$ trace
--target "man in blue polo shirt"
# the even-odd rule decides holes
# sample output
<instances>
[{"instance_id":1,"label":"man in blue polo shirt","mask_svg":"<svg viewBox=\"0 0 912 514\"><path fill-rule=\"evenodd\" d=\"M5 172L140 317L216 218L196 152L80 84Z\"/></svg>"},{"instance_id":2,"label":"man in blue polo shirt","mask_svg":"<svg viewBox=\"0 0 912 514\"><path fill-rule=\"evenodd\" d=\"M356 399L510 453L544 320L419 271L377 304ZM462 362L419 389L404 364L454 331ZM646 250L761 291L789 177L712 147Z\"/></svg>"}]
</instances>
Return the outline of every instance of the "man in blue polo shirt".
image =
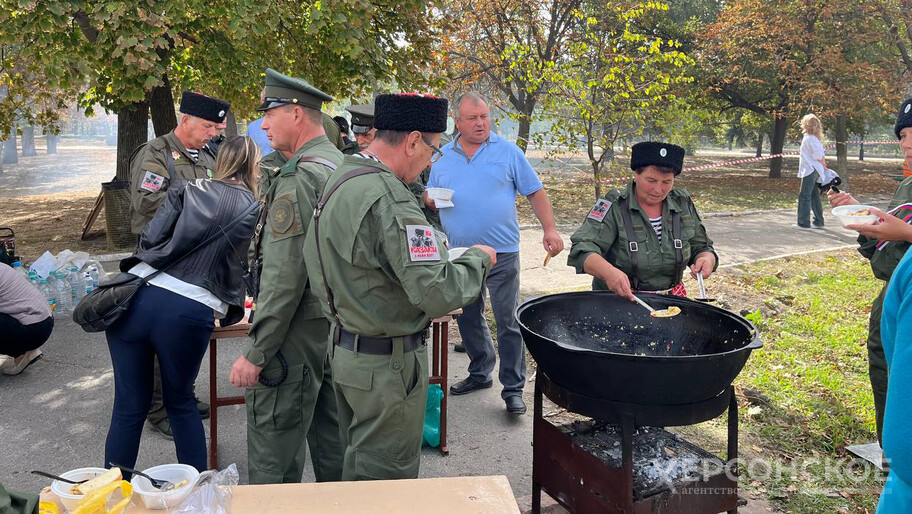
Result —
<instances>
[{"instance_id":1,"label":"man in blue polo shirt","mask_svg":"<svg viewBox=\"0 0 912 514\"><path fill-rule=\"evenodd\" d=\"M513 143L492 133L489 108L483 96L476 92L467 92L454 102L455 121L458 137L442 148L443 156L433 165L428 186L453 189L452 206L439 209L442 225L452 247L469 247L476 244L492 246L497 251L497 262L486 281L497 326L498 351L500 358L499 379L503 387L501 395L509 413L522 414L527 410L522 395L526 369L524 344L513 314L519 299L519 228L516 209L516 195L520 194L528 199L544 230L543 247L553 257L563 250L563 242L557 231L549 198L538 177L520 149ZM452 394L459 395L490 387L496 358L490 332L484 317L484 290L478 299L464 308L457 320L465 350L470 359L469 377L449 388ZM435 202L425 195L425 202L432 208L436 208Z\"/></svg>"}]
</instances>

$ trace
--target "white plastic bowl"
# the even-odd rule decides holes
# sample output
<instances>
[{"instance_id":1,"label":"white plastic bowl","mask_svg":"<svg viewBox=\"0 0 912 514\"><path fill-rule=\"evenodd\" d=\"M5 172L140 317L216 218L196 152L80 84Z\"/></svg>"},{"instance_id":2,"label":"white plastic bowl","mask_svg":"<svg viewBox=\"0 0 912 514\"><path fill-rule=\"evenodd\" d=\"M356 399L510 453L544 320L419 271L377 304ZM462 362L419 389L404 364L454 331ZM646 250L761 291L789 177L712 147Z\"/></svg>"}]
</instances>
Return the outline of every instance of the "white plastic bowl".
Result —
<instances>
[{"instance_id":1,"label":"white plastic bowl","mask_svg":"<svg viewBox=\"0 0 912 514\"><path fill-rule=\"evenodd\" d=\"M162 510L176 507L191 493L200 473L194 467L183 464L164 464L141 471L156 479L177 483L183 480L188 480L188 484L180 488L167 492L163 492L153 487L149 480L138 475L134 475L131 481L134 493L140 496L146 508L152 510Z\"/></svg>"},{"instance_id":2,"label":"white plastic bowl","mask_svg":"<svg viewBox=\"0 0 912 514\"><path fill-rule=\"evenodd\" d=\"M54 480L51 485L51 489L59 498L66 510L73 511L84 497L84 495L69 494L73 485L58 480ZM98 467L87 467L83 468L79 468L60 474L61 477L75 481L79 481L91 479L108 471L107 469Z\"/></svg>"},{"instance_id":3,"label":"white plastic bowl","mask_svg":"<svg viewBox=\"0 0 912 514\"><path fill-rule=\"evenodd\" d=\"M454 193L454 189L430 187L426 189L430 198L436 200L442 200L451 201Z\"/></svg>"},{"instance_id":4,"label":"white plastic bowl","mask_svg":"<svg viewBox=\"0 0 912 514\"><path fill-rule=\"evenodd\" d=\"M464 254L470 248L466 247L457 247L448 249L448 261L452 261L458 258Z\"/></svg>"},{"instance_id":5,"label":"white plastic bowl","mask_svg":"<svg viewBox=\"0 0 912 514\"><path fill-rule=\"evenodd\" d=\"M871 225L875 224L879 217L873 214L863 215L851 215L860 211L867 210L870 212L871 206L856 204L854 205L845 205L833 208L832 213L837 217L844 227L850 225Z\"/></svg>"}]
</instances>

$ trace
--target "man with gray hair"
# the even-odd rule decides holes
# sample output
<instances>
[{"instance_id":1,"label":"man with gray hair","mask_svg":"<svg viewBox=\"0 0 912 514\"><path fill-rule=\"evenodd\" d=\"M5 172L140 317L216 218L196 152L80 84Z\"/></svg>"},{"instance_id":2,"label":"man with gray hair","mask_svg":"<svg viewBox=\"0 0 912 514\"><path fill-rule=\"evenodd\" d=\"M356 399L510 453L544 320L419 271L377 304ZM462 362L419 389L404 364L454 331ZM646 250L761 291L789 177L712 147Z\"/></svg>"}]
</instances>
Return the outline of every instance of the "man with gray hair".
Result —
<instances>
[{"instance_id":1,"label":"man with gray hair","mask_svg":"<svg viewBox=\"0 0 912 514\"><path fill-rule=\"evenodd\" d=\"M443 156L433 165L428 186L453 189L452 206L439 209L442 225L453 247L465 247L481 244L493 247L497 253L497 260L485 283L490 296L497 327L498 351L500 358L499 379L503 387L501 394L509 413L522 414L527 410L521 394L525 380L525 351L519 328L513 314L519 299L519 228L515 204L517 194L527 197L544 230L543 247L549 255L554 256L561 252L564 246L555 224L550 200L540 180L521 150L513 143L491 132L490 109L482 94L472 91L459 96L454 105L454 118L458 136L442 148ZM449 392L459 395L490 387L496 358L490 332L484 317L484 289L478 298L465 308L457 320L462 340L470 360L469 377L453 385ZM425 203L436 210L435 202L425 194Z\"/></svg>"}]
</instances>

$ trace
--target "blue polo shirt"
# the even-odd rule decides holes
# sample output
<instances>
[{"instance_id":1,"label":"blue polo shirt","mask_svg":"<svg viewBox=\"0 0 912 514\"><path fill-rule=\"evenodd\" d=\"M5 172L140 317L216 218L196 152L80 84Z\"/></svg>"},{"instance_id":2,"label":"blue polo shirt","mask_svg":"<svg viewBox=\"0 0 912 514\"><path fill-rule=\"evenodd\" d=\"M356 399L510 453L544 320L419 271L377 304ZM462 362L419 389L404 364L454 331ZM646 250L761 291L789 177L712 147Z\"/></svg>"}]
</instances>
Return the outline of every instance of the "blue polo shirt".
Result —
<instances>
[{"instance_id":1,"label":"blue polo shirt","mask_svg":"<svg viewBox=\"0 0 912 514\"><path fill-rule=\"evenodd\" d=\"M457 138L442 148L443 156L432 166L428 187L440 187L454 190L452 201L455 207L439 209L442 225L452 247L465 247L477 244L487 245L502 253L519 251L519 228L516 209L516 195L528 196L543 188L539 178L520 149L513 143L491 132L488 140L480 146L471 159L467 158Z\"/></svg>"},{"instance_id":2,"label":"blue polo shirt","mask_svg":"<svg viewBox=\"0 0 912 514\"><path fill-rule=\"evenodd\" d=\"M264 156L272 152L273 150L270 145L266 132L261 127L264 118L260 118L248 124L246 132L246 136L252 138L257 144L260 147L262 156Z\"/></svg>"}]
</instances>

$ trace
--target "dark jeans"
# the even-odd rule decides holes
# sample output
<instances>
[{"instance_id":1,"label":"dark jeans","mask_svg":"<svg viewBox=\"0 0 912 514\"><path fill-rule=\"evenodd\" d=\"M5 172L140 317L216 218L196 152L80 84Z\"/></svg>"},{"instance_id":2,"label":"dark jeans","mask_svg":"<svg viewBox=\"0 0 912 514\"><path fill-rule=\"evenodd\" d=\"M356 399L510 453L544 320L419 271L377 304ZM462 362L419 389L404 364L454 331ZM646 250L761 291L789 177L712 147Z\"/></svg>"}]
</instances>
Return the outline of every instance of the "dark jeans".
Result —
<instances>
[{"instance_id":1,"label":"dark jeans","mask_svg":"<svg viewBox=\"0 0 912 514\"><path fill-rule=\"evenodd\" d=\"M0 354L18 357L43 345L48 339L53 329L54 321L52 317L31 325L23 325L13 317L5 314L0 314L0 332L3 336L0 340Z\"/></svg>"},{"instance_id":2,"label":"dark jeans","mask_svg":"<svg viewBox=\"0 0 912 514\"><path fill-rule=\"evenodd\" d=\"M497 329L498 352L500 357L499 379L503 387L501 394L502 398L517 395L521 396L525 380L526 365L524 344L518 324L513 315L519 300L519 280L520 262L518 253L497 253L497 262L486 279L485 286L490 296ZM496 355L489 328L484 317L485 303L484 287L478 299L463 308L463 314L456 316L459 331L470 362L468 370L470 378L478 382L485 382L491 380L496 360Z\"/></svg>"},{"instance_id":3,"label":"dark jeans","mask_svg":"<svg viewBox=\"0 0 912 514\"><path fill-rule=\"evenodd\" d=\"M814 219L814 226L824 226L824 220L821 200L817 184L818 173L816 171L802 178L801 186L799 194L797 224L802 227L806 228L810 227L810 216L812 210Z\"/></svg>"},{"instance_id":4,"label":"dark jeans","mask_svg":"<svg viewBox=\"0 0 912 514\"><path fill-rule=\"evenodd\" d=\"M141 288L136 295L126 315L106 333L114 370L115 394L114 406L105 448L105 465L112 461L131 467L135 467L143 425L151 403L153 383L153 358L157 356L160 365L164 403L173 432L178 462L194 466L201 471L207 469L205 436L193 392L193 387L214 326L214 316L211 308L172 292L153 286Z\"/></svg>"}]
</instances>

